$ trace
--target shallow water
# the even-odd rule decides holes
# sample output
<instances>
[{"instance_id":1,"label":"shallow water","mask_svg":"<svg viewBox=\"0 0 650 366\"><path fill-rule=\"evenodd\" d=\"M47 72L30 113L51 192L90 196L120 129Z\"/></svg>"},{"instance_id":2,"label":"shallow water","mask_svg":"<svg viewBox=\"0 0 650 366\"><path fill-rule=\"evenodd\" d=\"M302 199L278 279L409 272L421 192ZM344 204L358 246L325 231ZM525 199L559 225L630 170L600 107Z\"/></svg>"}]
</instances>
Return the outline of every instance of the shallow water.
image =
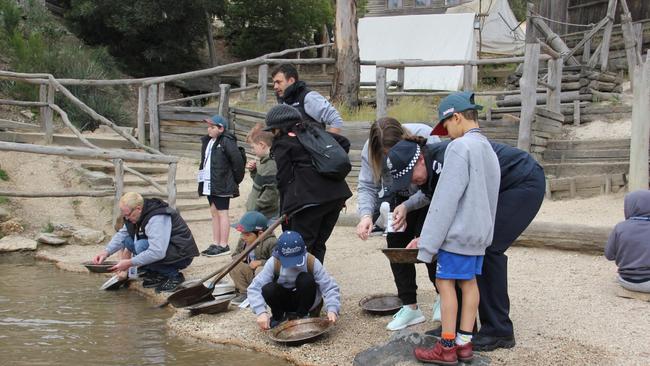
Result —
<instances>
[{"instance_id":1,"label":"shallow water","mask_svg":"<svg viewBox=\"0 0 650 366\"><path fill-rule=\"evenodd\" d=\"M151 303L132 290L102 291L98 288L108 277L67 272L58 269L51 264L35 261L29 257L18 255L0 256L0 361L4 365L194 365L215 364L238 365L288 365L286 361L239 348L201 343L173 336L167 330L165 323L171 313L165 310L153 309Z\"/></svg>"}]
</instances>

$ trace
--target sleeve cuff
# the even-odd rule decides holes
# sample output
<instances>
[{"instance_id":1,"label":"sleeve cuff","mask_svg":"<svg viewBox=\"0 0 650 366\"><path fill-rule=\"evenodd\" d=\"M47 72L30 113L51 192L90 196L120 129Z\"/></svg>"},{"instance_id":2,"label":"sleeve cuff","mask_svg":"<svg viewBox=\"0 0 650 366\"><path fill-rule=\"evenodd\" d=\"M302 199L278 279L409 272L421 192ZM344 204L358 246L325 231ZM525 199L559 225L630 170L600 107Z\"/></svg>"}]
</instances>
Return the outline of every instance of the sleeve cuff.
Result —
<instances>
[{"instance_id":1,"label":"sleeve cuff","mask_svg":"<svg viewBox=\"0 0 650 366\"><path fill-rule=\"evenodd\" d=\"M421 249L418 252L418 254L417 259L425 263L431 263L433 258L433 255L437 253L428 253L428 252Z\"/></svg>"}]
</instances>

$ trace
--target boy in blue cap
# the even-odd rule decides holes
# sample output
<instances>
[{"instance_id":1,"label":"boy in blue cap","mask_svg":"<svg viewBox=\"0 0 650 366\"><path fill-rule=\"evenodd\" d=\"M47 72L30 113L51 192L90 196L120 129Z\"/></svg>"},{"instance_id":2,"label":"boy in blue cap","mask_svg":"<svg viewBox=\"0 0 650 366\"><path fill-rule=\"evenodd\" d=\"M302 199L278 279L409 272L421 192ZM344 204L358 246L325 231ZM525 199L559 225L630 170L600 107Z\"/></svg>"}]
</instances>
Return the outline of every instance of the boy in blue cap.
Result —
<instances>
[{"instance_id":1,"label":"boy in blue cap","mask_svg":"<svg viewBox=\"0 0 650 366\"><path fill-rule=\"evenodd\" d=\"M442 337L433 348L415 348L415 355L420 361L442 364L456 364L458 360L468 361L473 358L471 338L479 302L479 293L476 278L481 272L485 250L492 242L500 179L500 168L497 156L489 142L480 132L476 116L479 106L473 103L473 93L455 93L442 100L439 109L439 122L432 132L450 136L453 140L445 150L443 165L420 237L412 241L407 248L419 248L418 260L428 263L432 262L433 256L437 254L436 285L441 295ZM389 150L387 162L393 179L392 191L400 191L412 184L423 185L427 179L427 172L420 146L412 142L402 141ZM461 288L463 298L459 331L456 335L456 283Z\"/></svg>"},{"instance_id":2,"label":"boy in blue cap","mask_svg":"<svg viewBox=\"0 0 650 366\"><path fill-rule=\"evenodd\" d=\"M262 330L267 330L279 324L287 318L288 313L294 313L300 318L308 316L312 312L319 309L323 300L327 311L327 317L332 323L337 320L340 309L340 294L338 285L325 269L319 260L307 252L306 245L300 234L294 231L285 231L278 239L273 255L266 263L261 273L256 276L248 289L248 298L251 308L257 317L256 322ZM271 317L267 311L267 304L271 309Z\"/></svg>"}]
</instances>

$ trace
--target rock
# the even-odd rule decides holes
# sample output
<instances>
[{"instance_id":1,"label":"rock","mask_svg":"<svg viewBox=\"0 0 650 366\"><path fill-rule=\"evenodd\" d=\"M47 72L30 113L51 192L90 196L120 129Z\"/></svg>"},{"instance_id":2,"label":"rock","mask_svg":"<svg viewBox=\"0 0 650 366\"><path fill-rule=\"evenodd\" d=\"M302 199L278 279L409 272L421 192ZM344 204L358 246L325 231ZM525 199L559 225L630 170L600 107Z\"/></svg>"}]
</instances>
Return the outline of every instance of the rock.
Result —
<instances>
[{"instance_id":1,"label":"rock","mask_svg":"<svg viewBox=\"0 0 650 366\"><path fill-rule=\"evenodd\" d=\"M53 234L59 237L66 238L71 237L73 234L77 229L73 225L64 223L60 223L58 224L54 224L54 229Z\"/></svg>"},{"instance_id":2,"label":"rock","mask_svg":"<svg viewBox=\"0 0 650 366\"><path fill-rule=\"evenodd\" d=\"M35 240L17 235L11 235L3 237L0 241L0 252L24 251L28 250L32 251L37 249L37 243Z\"/></svg>"},{"instance_id":3,"label":"rock","mask_svg":"<svg viewBox=\"0 0 650 366\"><path fill-rule=\"evenodd\" d=\"M9 235L22 233L24 231L24 227L22 225L19 220L14 218L14 219L9 220L4 222L0 224L0 232L4 235Z\"/></svg>"},{"instance_id":4,"label":"rock","mask_svg":"<svg viewBox=\"0 0 650 366\"><path fill-rule=\"evenodd\" d=\"M358 366L375 365L380 366L387 365L416 365L420 364L413 355L414 348L420 346L427 347L431 347L436 343L436 338L417 333L407 330L403 330L393 334L388 343L370 348L356 355L354 359L353 365ZM475 353L474 361L470 364L474 366L490 365L490 361L489 357Z\"/></svg>"},{"instance_id":5,"label":"rock","mask_svg":"<svg viewBox=\"0 0 650 366\"><path fill-rule=\"evenodd\" d=\"M86 169L80 168L79 170L81 173L81 180L86 183L94 187L104 186L111 187L113 186L113 177L103 172L99 171L91 171Z\"/></svg>"},{"instance_id":6,"label":"rock","mask_svg":"<svg viewBox=\"0 0 650 366\"><path fill-rule=\"evenodd\" d=\"M69 239L70 244L81 245L94 245L99 244L105 239L105 234L101 231L91 229L87 228L82 228L74 232L70 240Z\"/></svg>"},{"instance_id":7,"label":"rock","mask_svg":"<svg viewBox=\"0 0 650 366\"><path fill-rule=\"evenodd\" d=\"M0 207L0 222L3 222L8 220L12 217L10 217L10 212L6 209L2 207Z\"/></svg>"},{"instance_id":8,"label":"rock","mask_svg":"<svg viewBox=\"0 0 650 366\"><path fill-rule=\"evenodd\" d=\"M41 243L52 245L62 245L67 243L67 240L51 233L41 233L37 238L36 240Z\"/></svg>"},{"instance_id":9,"label":"rock","mask_svg":"<svg viewBox=\"0 0 650 366\"><path fill-rule=\"evenodd\" d=\"M22 110L21 112L20 110L20 114L27 118L31 120L33 120L35 116L35 114L29 110Z\"/></svg>"}]
</instances>

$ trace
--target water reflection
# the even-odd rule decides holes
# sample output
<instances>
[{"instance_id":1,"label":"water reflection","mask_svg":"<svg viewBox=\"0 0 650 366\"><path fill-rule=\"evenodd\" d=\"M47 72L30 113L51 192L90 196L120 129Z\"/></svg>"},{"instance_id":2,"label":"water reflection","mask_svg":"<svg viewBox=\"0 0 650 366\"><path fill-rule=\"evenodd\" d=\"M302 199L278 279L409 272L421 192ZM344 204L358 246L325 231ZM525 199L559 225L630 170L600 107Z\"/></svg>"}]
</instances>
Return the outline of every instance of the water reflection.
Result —
<instances>
[{"instance_id":1,"label":"water reflection","mask_svg":"<svg viewBox=\"0 0 650 366\"><path fill-rule=\"evenodd\" d=\"M0 256L0 359L4 365L46 365L59 364L82 365L186 365L220 364L237 365L286 365L286 362L250 351L194 342L170 336L166 331L165 324L170 312L155 309L139 295L131 291L106 292L98 289L105 278L97 275L81 275L58 270L51 264L36 262L25 256Z\"/></svg>"}]
</instances>

